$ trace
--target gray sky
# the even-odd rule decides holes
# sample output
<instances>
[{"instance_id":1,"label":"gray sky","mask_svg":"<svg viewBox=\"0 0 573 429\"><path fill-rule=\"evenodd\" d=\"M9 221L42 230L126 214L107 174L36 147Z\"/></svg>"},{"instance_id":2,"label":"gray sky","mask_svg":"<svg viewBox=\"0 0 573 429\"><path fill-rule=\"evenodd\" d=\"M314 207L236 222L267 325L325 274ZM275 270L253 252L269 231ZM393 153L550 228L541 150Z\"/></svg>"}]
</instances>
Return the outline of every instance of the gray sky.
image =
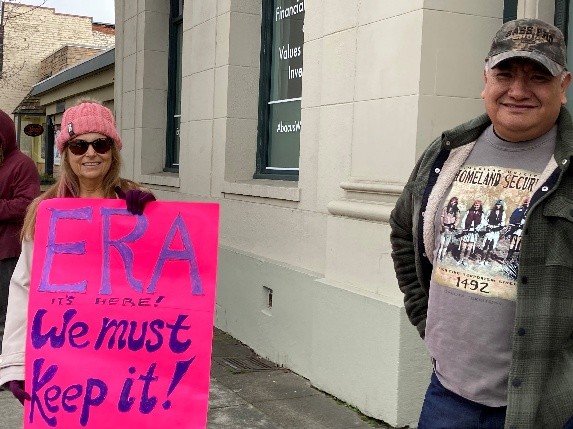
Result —
<instances>
[{"instance_id":1,"label":"gray sky","mask_svg":"<svg viewBox=\"0 0 573 429\"><path fill-rule=\"evenodd\" d=\"M55 8L56 12L70 14L92 17L94 22L115 23L114 4L114 0L29 0L17 0L16 3L35 5L41 5L45 7Z\"/></svg>"}]
</instances>

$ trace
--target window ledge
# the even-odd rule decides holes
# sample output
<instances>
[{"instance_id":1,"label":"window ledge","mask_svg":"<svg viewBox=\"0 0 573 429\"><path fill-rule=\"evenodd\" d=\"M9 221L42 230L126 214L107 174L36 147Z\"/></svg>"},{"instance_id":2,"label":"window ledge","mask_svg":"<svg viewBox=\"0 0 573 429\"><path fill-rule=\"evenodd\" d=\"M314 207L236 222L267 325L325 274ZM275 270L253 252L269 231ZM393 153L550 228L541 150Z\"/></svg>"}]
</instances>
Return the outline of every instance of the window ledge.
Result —
<instances>
[{"instance_id":1,"label":"window ledge","mask_svg":"<svg viewBox=\"0 0 573 429\"><path fill-rule=\"evenodd\" d=\"M223 194L230 194L241 195L284 200L297 202L300 201L300 190L298 187L298 182L290 181L267 180L261 179L256 179L252 180L231 182L223 182Z\"/></svg>"},{"instance_id":2,"label":"window ledge","mask_svg":"<svg viewBox=\"0 0 573 429\"><path fill-rule=\"evenodd\" d=\"M158 173L148 174L143 174L139 175L138 180L141 184L158 185L162 186L175 187L180 187L180 179L177 173L162 172Z\"/></svg>"}]
</instances>

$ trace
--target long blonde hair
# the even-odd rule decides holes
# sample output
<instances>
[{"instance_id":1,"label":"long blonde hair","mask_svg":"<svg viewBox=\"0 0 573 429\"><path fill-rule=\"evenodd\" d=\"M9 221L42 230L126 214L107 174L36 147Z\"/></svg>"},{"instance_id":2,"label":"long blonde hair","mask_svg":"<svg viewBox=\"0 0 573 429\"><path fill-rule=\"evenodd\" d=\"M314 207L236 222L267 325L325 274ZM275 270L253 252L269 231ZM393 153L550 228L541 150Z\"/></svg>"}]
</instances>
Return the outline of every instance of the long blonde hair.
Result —
<instances>
[{"instance_id":1,"label":"long blonde hair","mask_svg":"<svg viewBox=\"0 0 573 429\"><path fill-rule=\"evenodd\" d=\"M79 178L73 171L69 159L67 146L62 152L60 176L56 182L42 194L31 202L27 210L21 233L21 240L33 240L38 206L43 200L53 198L77 198L80 194ZM112 153L111 167L103 179L103 187L105 198L117 198L114 188L118 185L122 190L137 189L142 189L138 184L129 180L120 178L121 162L119 151L114 144L111 149Z\"/></svg>"}]
</instances>

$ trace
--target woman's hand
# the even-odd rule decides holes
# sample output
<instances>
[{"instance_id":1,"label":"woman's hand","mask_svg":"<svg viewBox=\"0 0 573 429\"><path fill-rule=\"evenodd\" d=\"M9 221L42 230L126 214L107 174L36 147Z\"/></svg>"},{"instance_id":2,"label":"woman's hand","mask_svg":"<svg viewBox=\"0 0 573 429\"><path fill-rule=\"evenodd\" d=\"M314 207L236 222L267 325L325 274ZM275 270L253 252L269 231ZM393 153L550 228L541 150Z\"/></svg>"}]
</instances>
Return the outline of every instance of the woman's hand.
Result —
<instances>
[{"instance_id":1,"label":"woman's hand","mask_svg":"<svg viewBox=\"0 0 573 429\"><path fill-rule=\"evenodd\" d=\"M115 190L119 198L125 199L127 206L127 210L133 214L138 215L143 214L143 209L147 203L156 200L153 194L143 191L136 189L131 189L126 192L124 192L118 185Z\"/></svg>"},{"instance_id":2,"label":"woman's hand","mask_svg":"<svg viewBox=\"0 0 573 429\"><path fill-rule=\"evenodd\" d=\"M31 400L30 396L24 389L24 381L20 380L12 380L5 384L6 389L10 391L17 400L24 406L24 400Z\"/></svg>"}]
</instances>

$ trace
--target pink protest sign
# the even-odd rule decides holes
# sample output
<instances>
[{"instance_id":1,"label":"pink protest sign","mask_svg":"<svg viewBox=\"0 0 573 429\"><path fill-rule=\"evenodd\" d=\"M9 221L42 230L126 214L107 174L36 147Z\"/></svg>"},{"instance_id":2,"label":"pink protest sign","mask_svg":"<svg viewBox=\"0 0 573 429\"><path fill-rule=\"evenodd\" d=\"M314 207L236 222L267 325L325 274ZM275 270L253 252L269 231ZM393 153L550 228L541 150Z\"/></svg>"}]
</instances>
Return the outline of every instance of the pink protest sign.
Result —
<instances>
[{"instance_id":1,"label":"pink protest sign","mask_svg":"<svg viewBox=\"0 0 573 429\"><path fill-rule=\"evenodd\" d=\"M202 428L206 428L218 241L218 205L206 203L154 202L147 205L142 216L129 215L122 200L50 199L40 204L36 226L28 318L26 353L26 389L33 399L25 405L24 429L59 428Z\"/></svg>"}]
</instances>

